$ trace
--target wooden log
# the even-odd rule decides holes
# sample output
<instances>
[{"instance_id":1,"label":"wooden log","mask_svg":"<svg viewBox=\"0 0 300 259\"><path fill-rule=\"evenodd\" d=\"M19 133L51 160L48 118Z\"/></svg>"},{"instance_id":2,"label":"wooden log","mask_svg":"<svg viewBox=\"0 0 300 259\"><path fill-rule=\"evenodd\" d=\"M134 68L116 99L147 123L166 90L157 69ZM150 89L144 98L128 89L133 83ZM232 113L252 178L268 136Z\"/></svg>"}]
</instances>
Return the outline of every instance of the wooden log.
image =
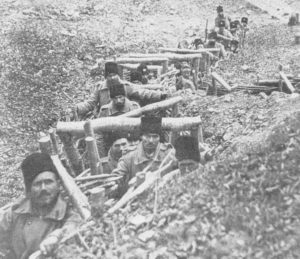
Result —
<instances>
[{"instance_id":1,"label":"wooden log","mask_svg":"<svg viewBox=\"0 0 300 259\"><path fill-rule=\"evenodd\" d=\"M190 54L203 53L210 52L214 53L215 52L219 52L219 49L217 48L213 48L199 49L195 50L189 49L170 48L159 48L159 51L164 52L162 53L168 52L180 54Z\"/></svg>"},{"instance_id":2,"label":"wooden log","mask_svg":"<svg viewBox=\"0 0 300 259\"><path fill-rule=\"evenodd\" d=\"M146 84L144 85L137 85L139 88L151 90L164 90L164 86L160 84ZM135 83L134 85L136 85Z\"/></svg>"},{"instance_id":3,"label":"wooden log","mask_svg":"<svg viewBox=\"0 0 300 259\"><path fill-rule=\"evenodd\" d=\"M202 53L183 54L166 53L160 54L159 53L155 54L139 54L133 53L135 54L129 54L129 57L132 58L165 58L169 60L176 61L192 60L196 58L202 58ZM162 72L165 73L167 72Z\"/></svg>"},{"instance_id":4,"label":"wooden log","mask_svg":"<svg viewBox=\"0 0 300 259\"><path fill-rule=\"evenodd\" d=\"M232 41L232 39L227 37L220 34L217 34L217 37L220 39L228 41Z\"/></svg>"},{"instance_id":5,"label":"wooden log","mask_svg":"<svg viewBox=\"0 0 300 259\"><path fill-rule=\"evenodd\" d=\"M54 128L50 128L48 132L49 132L50 137L52 144L53 150L53 154L54 154L57 155L55 154L59 155L59 149L57 140L55 130Z\"/></svg>"},{"instance_id":6,"label":"wooden log","mask_svg":"<svg viewBox=\"0 0 300 259\"><path fill-rule=\"evenodd\" d=\"M117 116L119 117L105 117L92 120L91 121L94 132L102 131L109 132L113 130L126 131L138 131L140 127L140 118L133 118L123 117ZM198 125L202 123L202 122L200 117L189 117L171 118L162 118L162 129L172 131L182 131L189 130L193 127ZM67 134L73 135L77 137L84 137L84 122L57 122L57 131L59 136Z\"/></svg>"},{"instance_id":7,"label":"wooden log","mask_svg":"<svg viewBox=\"0 0 300 259\"><path fill-rule=\"evenodd\" d=\"M211 74L213 78L219 82L226 90L231 91L231 86L219 75L215 72L211 72L213 73Z\"/></svg>"},{"instance_id":8,"label":"wooden log","mask_svg":"<svg viewBox=\"0 0 300 259\"><path fill-rule=\"evenodd\" d=\"M169 61L167 60L165 60L162 65L162 67L163 67L161 72L163 73L163 74L168 72L169 68L168 69L169 63Z\"/></svg>"},{"instance_id":9,"label":"wooden log","mask_svg":"<svg viewBox=\"0 0 300 259\"><path fill-rule=\"evenodd\" d=\"M39 144L40 150L43 154L44 153L51 155L52 153L51 140L49 136L45 136L38 140Z\"/></svg>"},{"instance_id":10,"label":"wooden log","mask_svg":"<svg viewBox=\"0 0 300 259\"><path fill-rule=\"evenodd\" d=\"M258 80L257 85L262 86L272 86L276 85L277 87L279 84L279 80L277 79L273 79L275 80Z\"/></svg>"},{"instance_id":11,"label":"wooden log","mask_svg":"<svg viewBox=\"0 0 300 259\"><path fill-rule=\"evenodd\" d=\"M126 63L145 63L156 62L161 63L168 60L168 58L162 57L152 57L154 58L149 57L139 58L134 58L126 57L124 58L118 58L115 60L108 60L105 62L111 62L111 61L115 62L119 64Z\"/></svg>"},{"instance_id":12,"label":"wooden log","mask_svg":"<svg viewBox=\"0 0 300 259\"><path fill-rule=\"evenodd\" d=\"M67 131L63 133L59 133L57 130L57 132L63 144L66 154L67 158L70 163L72 171L76 174L74 175L79 175L83 170L84 169L82 160L80 155L76 147L74 146L72 134L71 134ZM76 124L81 122L64 122L67 123L74 123ZM84 135L83 124L82 126L82 136Z\"/></svg>"},{"instance_id":13,"label":"wooden log","mask_svg":"<svg viewBox=\"0 0 300 259\"><path fill-rule=\"evenodd\" d=\"M121 178L120 177L120 176L113 174L104 174L100 175L93 175L80 178L76 178L75 181L77 182L92 181L94 180L103 181L101 182L106 181L115 181Z\"/></svg>"},{"instance_id":14,"label":"wooden log","mask_svg":"<svg viewBox=\"0 0 300 259\"><path fill-rule=\"evenodd\" d=\"M173 107L174 105L179 103L183 101L183 99L181 96L177 96L177 97L172 98L162 101L150 104L145 106L138 109L133 110L124 114L117 116L120 117L139 117L146 113L152 112L154 111L165 110L166 108Z\"/></svg>"},{"instance_id":15,"label":"wooden log","mask_svg":"<svg viewBox=\"0 0 300 259\"><path fill-rule=\"evenodd\" d=\"M197 145L198 143L202 143L204 142L203 139L203 133L201 125L198 126L198 127L191 130L191 136L195 139L197 140Z\"/></svg>"},{"instance_id":16,"label":"wooden log","mask_svg":"<svg viewBox=\"0 0 300 259\"><path fill-rule=\"evenodd\" d=\"M286 76L284 72L282 71L280 71L279 74L281 78L285 83L291 93L294 93L295 91L295 89L289 80Z\"/></svg>"},{"instance_id":17,"label":"wooden log","mask_svg":"<svg viewBox=\"0 0 300 259\"><path fill-rule=\"evenodd\" d=\"M168 71L168 72L161 75L160 78L163 79L163 78L173 76L180 72L180 70L174 69L175 70Z\"/></svg>"},{"instance_id":18,"label":"wooden log","mask_svg":"<svg viewBox=\"0 0 300 259\"><path fill-rule=\"evenodd\" d=\"M193 64L194 70L193 79L196 90L198 90L198 75L200 63L200 58L197 58L193 59Z\"/></svg>"},{"instance_id":19,"label":"wooden log","mask_svg":"<svg viewBox=\"0 0 300 259\"><path fill-rule=\"evenodd\" d=\"M212 77L212 84L211 88L213 89L209 89L209 87L207 90L212 92L214 94L212 95L217 95L217 90L216 81L214 77Z\"/></svg>"},{"instance_id":20,"label":"wooden log","mask_svg":"<svg viewBox=\"0 0 300 259\"><path fill-rule=\"evenodd\" d=\"M87 148L89 164L90 166L92 176L93 175L97 175L101 173L98 166L98 163L100 160L97 148L96 142L94 138L89 136L85 138Z\"/></svg>"},{"instance_id":21,"label":"wooden log","mask_svg":"<svg viewBox=\"0 0 300 259\"><path fill-rule=\"evenodd\" d=\"M153 172L152 172L146 176L146 180L134 190L131 193L125 194L125 197L118 201L113 207L108 210L108 214L111 214L115 212L119 209L123 207L125 205L130 201L139 195L152 186L155 182L160 176L162 172L169 170L173 166L173 162L171 159L166 165L159 169Z\"/></svg>"},{"instance_id":22,"label":"wooden log","mask_svg":"<svg viewBox=\"0 0 300 259\"><path fill-rule=\"evenodd\" d=\"M136 63L127 63L129 64L123 63L125 64L119 64L119 66L120 66L127 69L132 70L136 70L137 68L140 64L138 63L134 64ZM157 71L163 68L161 67L163 66L157 65L147 65L148 70L153 71Z\"/></svg>"},{"instance_id":23,"label":"wooden log","mask_svg":"<svg viewBox=\"0 0 300 259\"><path fill-rule=\"evenodd\" d=\"M92 156L91 158L92 160L89 159L90 165L90 166L93 165L93 169L91 166L91 174L102 174L104 171L102 164L101 162L100 164L100 158L98 149L97 144L95 138L94 130L93 129L90 120L84 124L84 128L86 137L90 137L93 139L88 139L87 146L88 154L90 154L89 152L93 152L94 153L90 155Z\"/></svg>"},{"instance_id":24,"label":"wooden log","mask_svg":"<svg viewBox=\"0 0 300 259\"><path fill-rule=\"evenodd\" d=\"M53 162L57 170L59 176L62 182L62 183L71 199L74 206L75 207L82 218L82 219L86 220L90 218L91 214L90 208L87 197L84 195L76 184L74 180L68 173L62 164L58 156L54 155L55 156L51 156Z\"/></svg>"}]
</instances>

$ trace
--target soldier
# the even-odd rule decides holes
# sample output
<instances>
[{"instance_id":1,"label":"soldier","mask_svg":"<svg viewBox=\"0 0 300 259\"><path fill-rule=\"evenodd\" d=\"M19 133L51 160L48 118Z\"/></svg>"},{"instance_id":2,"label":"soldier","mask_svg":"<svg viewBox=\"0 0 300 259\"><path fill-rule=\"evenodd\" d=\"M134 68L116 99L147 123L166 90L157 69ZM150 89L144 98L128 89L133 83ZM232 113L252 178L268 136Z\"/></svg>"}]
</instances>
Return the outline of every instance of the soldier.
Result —
<instances>
[{"instance_id":1,"label":"soldier","mask_svg":"<svg viewBox=\"0 0 300 259\"><path fill-rule=\"evenodd\" d=\"M148 82L148 77L150 72L147 66L147 64L143 63L142 63L137 67L137 71L140 73L141 73L142 76L141 81L142 84L147 84Z\"/></svg>"},{"instance_id":2,"label":"soldier","mask_svg":"<svg viewBox=\"0 0 300 259\"><path fill-rule=\"evenodd\" d=\"M104 173L110 174L117 166L119 160L125 152L127 149L129 145L128 139L121 135L114 133L113 132L110 136L109 142L111 142L110 148L108 152L108 156L104 158L100 159L103 167Z\"/></svg>"},{"instance_id":3,"label":"soldier","mask_svg":"<svg viewBox=\"0 0 300 259\"><path fill-rule=\"evenodd\" d=\"M179 90L191 89L194 93L195 90L195 86L194 84L190 79L191 72L191 68L190 66L187 62L183 62L181 66L181 71L180 75L177 80L176 83L176 89Z\"/></svg>"},{"instance_id":4,"label":"soldier","mask_svg":"<svg viewBox=\"0 0 300 259\"><path fill-rule=\"evenodd\" d=\"M99 113L99 117L117 116L136 109L140 108L139 104L133 101L131 101L126 97L125 86L125 85L120 83L116 83L116 84L111 86L110 89L110 97L111 101L107 104L102 106Z\"/></svg>"},{"instance_id":5,"label":"soldier","mask_svg":"<svg viewBox=\"0 0 300 259\"><path fill-rule=\"evenodd\" d=\"M136 84L142 84L142 80L143 78L142 74L138 71L131 71L130 74L130 82Z\"/></svg>"},{"instance_id":6,"label":"soldier","mask_svg":"<svg viewBox=\"0 0 300 259\"><path fill-rule=\"evenodd\" d=\"M112 62L107 62L105 65L105 79L104 84L97 89L88 100L77 104L76 108L77 114L83 117L89 112L96 108L96 117L99 117L99 111L102 106L108 104L110 100L110 95L109 93L111 85L115 84L117 82L122 82L118 74L118 67L116 63ZM124 82L127 97L131 99L146 100L153 102L156 102L167 98L167 94L162 92L144 89L139 88L128 83L129 82Z\"/></svg>"},{"instance_id":7,"label":"soldier","mask_svg":"<svg viewBox=\"0 0 300 259\"><path fill-rule=\"evenodd\" d=\"M102 106L99 113L99 117L102 117L117 116L136 109L140 108L139 104L133 101L130 101L126 96L125 88L124 84L118 83L116 83L110 87L110 96L111 100L109 104ZM98 150L100 157L105 157L110 146L109 144L108 146L107 139L111 137L110 136L111 133L107 133L103 134L95 134L96 136Z\"/></svg>"},{"instance_id":8,"label":"soldier","mask_svg":"<svg viewBox=\"0 0 300 259\"><path fill-rule=\"evenodd\" d=\"M219 29L217 33L220 35L225 37L226 38L218 37L218 39L225 47L226 48L230 48L230 47L233 42L236 46L236 41L238 44L238 40L225 28L225 23L224 21L220 21L219 24Z\"/></svg>"},{"instance_id":9,"label":"soldier","mask_svg":"<svg viewBox=\"0 0 300 259\"><path fill-rule=\"evenodd\" d=\"M229 18L224 15L223 8L222 6L218 6L217 8L217 12L218 14L216 18L215 19L215 28L218 27L219 27L219 23L220 21L224 21L225 25L225 28L228 29L229 29L229 25L230 21Z\"/></svg>"},{"instance_id":10,"label":"soldier","mask_svg":"<svg viewBox=\"0 0 300 259\"><path fill-rule=\"evenodd\" d=\"M174 146L176 151L175 156L178 162L178 166L181 172L181 173L185 173L193 171L197 169L198 169L200 164L204 164L208 161L212 160L213 154L213 152L207 145L198 143L196 139L190 136L181 136L177 138Z\"/></svg>"},{"instance_id":11,"label":"soldier","mask_svg":"<svg viewBox=\"0 0 300 259\"><path fill-rule=\"evenodd\" d=\"M213 31L208 34L208 41L204 44L204 48L219 48L220 50L219 54L219 58L225 58L227 54L225 49L224 45L218 42L217 41L217 35L216 31Z\"/></svg>"},{"instance_id":12,"label":"soldier","mask_svg":"<svg viewBox=\"0 0 300 259\"><path fill-rule=\"evenodd\" d=\"M26 195L24 199L12 205L11 207L0 214L0 256L6 249L10 252L3 258L16 259L26 259L35 251L39 250L45 255L50 255L58 245L63 237L75 231L81 222L80 216L72 210L68 204L60 197L60 192L58 174L50 156L43 153L35 153L30 155L23 161L21 166L24 179Z\"/></svg>"},{"instance_id":13,"label":"soldier","mask_svg":"<svg viewBox=\"0 0 300 259\"><path fill-rule=\"evenodd\" d=\"M178 166L180 170L181 173L185 173L190 172L195 170L199 167L200 159L200 155L199 148L194 138L189 136L181 136L177 138L174 146L176 151L175 156L178 162Z\"/></svg>"},{"instance_id":14,"label":"soldier","mask_svg":"<svg viewBox=\"0 0 300 259\"><path fill-rule=\"evenodd\" d=\"M167 143L161 143L162 134L161 123L161 117L156 117L145 116L141 118L141 124L140 129L141 137L141 141L138 145L128 148L127 153L120 158L117 168L112 172L123 176L123 181L121 182L119 190L120 194L124 193L127 189L129 180L133 178L137 173L142 171L149 165L148 172L157 170L166 156L170 153L170 160L173 159L174 153L175 151L171 144Z\"/></svg>"}]
</instances>

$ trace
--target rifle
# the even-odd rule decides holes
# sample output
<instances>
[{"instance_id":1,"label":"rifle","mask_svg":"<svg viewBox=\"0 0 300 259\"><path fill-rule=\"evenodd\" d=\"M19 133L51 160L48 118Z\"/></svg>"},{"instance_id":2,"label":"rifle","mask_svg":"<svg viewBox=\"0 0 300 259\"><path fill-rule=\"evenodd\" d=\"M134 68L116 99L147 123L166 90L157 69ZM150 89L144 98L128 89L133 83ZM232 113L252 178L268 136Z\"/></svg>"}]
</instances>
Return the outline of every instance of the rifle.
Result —
<instances>
[{"instance_id":1,"label":"rifle","mask_svg":"<svg viewBox=\"0 0 300 259\"><path fill-rule=\"evenodd\" d=\"M206 21L205 35L205 41L203 42L206 42L208 34L208 18Z\"/></svg>"}]
</instances>

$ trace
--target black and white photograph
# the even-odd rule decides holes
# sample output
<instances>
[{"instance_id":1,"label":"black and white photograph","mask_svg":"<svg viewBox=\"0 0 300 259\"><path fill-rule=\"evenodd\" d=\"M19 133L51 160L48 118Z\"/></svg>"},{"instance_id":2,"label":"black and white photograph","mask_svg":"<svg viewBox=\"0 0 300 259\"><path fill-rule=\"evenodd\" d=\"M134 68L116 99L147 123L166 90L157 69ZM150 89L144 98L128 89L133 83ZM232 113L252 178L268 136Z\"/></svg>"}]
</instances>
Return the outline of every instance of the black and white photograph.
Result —
<instances>
[{"instance_id":1,"label":"black and white photograph","mask_svg":"<svg viewBox=\"0 0 300 259\"><path fill-rule=\"evenodd\" d=\"M300 259L300 0L0 0L0 259Z\"/></svg>"}]
</instances>

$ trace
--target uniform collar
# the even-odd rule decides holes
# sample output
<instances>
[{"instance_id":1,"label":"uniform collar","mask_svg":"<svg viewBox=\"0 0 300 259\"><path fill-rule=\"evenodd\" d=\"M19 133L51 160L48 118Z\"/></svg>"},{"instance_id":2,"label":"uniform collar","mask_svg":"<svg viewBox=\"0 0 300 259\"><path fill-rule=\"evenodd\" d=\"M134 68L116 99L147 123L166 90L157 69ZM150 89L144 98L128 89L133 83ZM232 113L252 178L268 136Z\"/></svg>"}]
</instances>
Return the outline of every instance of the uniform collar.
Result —
<instances>
[{"instance_id":1,"label":"uniform collar","mask_svg":"<svg viewBox=\"0 0 300 259\"><path fill-rule=\"evenodd\" d=\"M67 208L67 203L62 199L60 195L59 196L56 203L52 209L44 218L60 221L61 220L65 217L66 212ZM22 200L19 205L15 210L14 208L14 212L18 214L27 214L34 215L31 204L30 199L26 198Z\"/></svg>"},{"instance_id":2,"label":"uniform collar","mask_svg":"<svg viewBox=\"0 0 300 259\"><path fill-rule=\"evenodd\" d=\"M124 106L122 110L117 110L113 104L112 100L109 104L109 108L111 111L111 113L112 115L116 113L124 113L129 112L131 107L130 102L128 99L128 98L125 97L125 102Z\"/></svg>"},{"instance_id":3,"label":"uniform collar","mask_svg":"<svg viewBox=\"0 0 300 259\"><path fill-rule=\"evenodd\" d=\"M135 164L140 164L145 162L146 161L152 160L152 158L148 158L145 153L142 143L143 142L140 142L137 147L137 152L135 159ZM153 157L154 161L160 161L162 160L160 152L161 147L161 143L159 143L156 149L155 153Z\"/></svg>"}]
</instances>

